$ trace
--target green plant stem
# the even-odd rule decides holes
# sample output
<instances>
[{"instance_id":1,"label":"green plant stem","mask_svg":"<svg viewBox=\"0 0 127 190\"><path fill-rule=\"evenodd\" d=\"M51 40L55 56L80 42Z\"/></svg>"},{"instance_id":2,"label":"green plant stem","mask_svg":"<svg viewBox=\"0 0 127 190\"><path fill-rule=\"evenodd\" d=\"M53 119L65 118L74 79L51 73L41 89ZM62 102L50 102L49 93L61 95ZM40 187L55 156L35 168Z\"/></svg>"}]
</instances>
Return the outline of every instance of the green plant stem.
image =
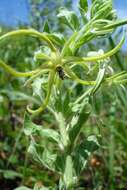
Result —
<instances>
[{"instance_id":1,"label":"green plant stem","mask_svg":"<svg viewBox=\"0 0 127 190\"><path fill-rule=\"evenodd\" d=\"M97 56L93 57L83 57L81 58L73 56L74 57L65 57L64 64L67 64L69 62L78 62L76 63L81 62L94 62L106 59L107 58L112 56L119 51L119 50L122 46L125 40L125 34L124 34L118 45L110 51L106 53L105 53L102 55Z\"/></svg>"},{"instance_id":2,"label":"green plant stem","mask_svg":"<svg viewBox=\"0 0 127 190\"><path fill-rule=\"evenodd\" d=\"M39 71L38 69L32 71L26 72L19 72L14 69L6 64L1 60L0 61L0 67L2 67L5 71L9 73L15 77L26 77L31 76Z\"/></svg>"},{"instance_id":3,"label":"green plant stem","mask_svg":"<svg viewBox=\"0 0 127 190\"><path fill-rule=\"evenodd\" d=\"M50 97L52 89L54 82L55 75L55 71L53 70L54 71L50 71L48 86L47 94L45 99L41 106L37 109L35 110L30 109L28 105L27 108L28 112L35 115L38 114L44 110L48 104Z\"/></svg>"},{"instance_id":4,"label":"green plant stem","mask_svg":"<svg viewBox=\"0 0 127 190\"><path fill-rule=\"evenodd\" d=\"M69 48L67 47L72 43L70 42L74 42L73 41L77 35L79 33L75 32L73 34L67 41L63 47L61 54L63 56L65 56L67 52L65 51Z\"/></svg>"},{"instance_id":5,"label":"green plant stem","mask_svg":"<svg viewBox=\"0 0 127 190\"><path fill-rule=\"evenodd\" d=\"M32 81L41 75L44 75L42 74L46 73L50 71L50 69L42 69L44 70L40 70L32 76L25 82L24 86L28 86Z\"/></svg>"},{"instance_id":6,"label":"green plant stem","mask_svg":"<svg viewBox=\"0 0 127 190\"><path fill-rule=\"evenodd\" d=\"M124 68L123 64L122 63L118 53L116 53L115 55L114 53L115 60L116 58L117 63L122 71ZM111 36L109 37L109 41L111 48L114 48L115 46L115 44Z\"/></svg>"},{"instance_id":7,"label":"green plant stem","mask_svg":"<svg viewBox=\"0 0 127 190\"><path fill-rule=\"evenodd\" d=\"M79 78L78 77L69 67L65 66L64 69L69 77L73 80L77 82L78 83L85 85L95 85L95 81L86 81Z\"/></svg>"},{"instance_id":8,"label":"green plant stem","mask_svg":"<svg viewBox=\"0 0 127 190\"><path fill-rule=\"evenodd\" d=\"M109 29L123 25L126 25L127 23L127 19L121 21L117 21L113 23L103 27L105 28L103 29Z\"/></svg>"},{"instance_id":9,"label":"green plant stem","mask_svg":"<svg viewBox=\"0 0 127 190\"><path fill-rule=\"evenodd\" d=\"M3 35L0 37L0 41L7 38L8 37L19 36L26 35L36 37L43 41L45 41L51 49L52 51L56 51L56 49L52 42L51 42L47 36L43 33L41 33L35 30L31 29L20 29L22 30L11 31L13 32L8 32L8 33Z\"/></svg>"}]
</instances>

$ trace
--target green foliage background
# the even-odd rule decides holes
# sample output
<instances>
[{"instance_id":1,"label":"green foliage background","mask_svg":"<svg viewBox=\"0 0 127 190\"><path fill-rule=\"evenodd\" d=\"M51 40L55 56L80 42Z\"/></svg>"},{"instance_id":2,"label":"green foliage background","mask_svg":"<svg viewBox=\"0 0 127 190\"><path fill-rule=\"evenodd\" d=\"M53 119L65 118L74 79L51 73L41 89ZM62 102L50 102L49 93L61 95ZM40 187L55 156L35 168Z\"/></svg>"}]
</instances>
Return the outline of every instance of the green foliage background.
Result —
<instances>
[{"instance_id":1,"label":"green foliage background","mask_svg":"<svg viewBox=\"0 0 127 190\"><path fill-rule=\"evenodd\" d=\"M126 88L108 89L105 87L96 95L97 97L93 103L94 109L91 116L82 132L86 136L95 134L102 136L101 141L101 148L92 156L87 165L87 167L82 174L80 182L81 186L89 190L105 190L121 190L126 188L127 184L127 124L126 120L127 116L127 93ZM23 132L23 117L27 103L30 102L37 102L37 98L32 98L30 93L31 89L22 86L24 79L15 79L1 69L0 70L0 189L11 190L22 184L31 187L36 183L47 186L53 185L58 183L58 175L54 176L52 172L47 171L46 169L34 164L34 163L27 154L28 140ZM36 68L33 58L34 51L37 50L40 43L36 39L23 37L21 39L17 38L14 41L10 39L6 42L2 42L0 45L0 57L15 68L21 71L27 71ZM47 0L46 7L42 11L40 5L44 3L43 0L30 0L31 8L30 18L32 27L42 32L44 23L48 20L49 24L53 28L54 32L56 31L68 33L64 26L60 23L56 17L57 10L61 6L66 6L70 8L72 6L71 1L63 2L65 1L57 1ZM106 50L114 46L114 42L110 36L108 39L98 39L93 43L89 43L84 49L84 51L95 50L99 49L102 45ZM117 72L127 68L126 54L120 51L113 59L114 68ZM48 128L52 128L56 125L53 119L48 113L46 113L35 119L35 123L44 125ZM74 90L75 96L84 90L81 85L77 85ZM119 38L121 31L117 31L114 35L115 43ZM1 26L2 32L1 34L13 29ZM54 7L54 11L52 11L51 3ZM25 26L19 25L19 29Z\"/></svg>"}]
</instances>

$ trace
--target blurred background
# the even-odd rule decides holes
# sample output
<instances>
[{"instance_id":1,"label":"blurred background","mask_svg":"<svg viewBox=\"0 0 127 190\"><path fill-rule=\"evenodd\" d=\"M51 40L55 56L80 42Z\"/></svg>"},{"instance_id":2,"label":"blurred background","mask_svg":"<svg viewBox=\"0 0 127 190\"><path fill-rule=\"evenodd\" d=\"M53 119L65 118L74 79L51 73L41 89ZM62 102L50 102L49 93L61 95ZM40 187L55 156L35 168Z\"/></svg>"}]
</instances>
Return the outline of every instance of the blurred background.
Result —
<instances>
[{"instance_id":1,"label":"blurred background","mask_svg":"<svg viewBox=\"0 0 127 190\"><path fill-rule=\"evenodd\" d=\"M111 87L110 91L102 90L97 96L96 101L94 104L94 112L91 117L82 133L86 136L90 134L101 135L103 137L101 141L102 148L89 160L88 166L81 176L80 184L88 190L123 190L127 189L127 92L126 88L118 88L117 90ZM37 182L46 186L53 185L58 182L58 177L31 161L27 154L28 140L23 133L23 117L27 103L36 102L36 99L31 97L30 89L24 89L23 84L25 79L15 79L5 72L0 67L0 190L12 190L22 184L31 187ZM66 28L57 20L57 13L60 6L65 6L69 9L75 9L77 12L77 6L78 0L0 0L0 35L14 29L23 28L34 28L40 31L43 31L43 24L48 20L49 24L53 31L66 32ZM6 40L0 43L0 58L15 68L21 71L27 71L35 68L36 66L33 60L33 55L40 45L40 42L32 38L21 37L23 38L18 38ZM102 47L107 50L113 48L121 36L121 28L113 33L113 38L109 38L96 40L96 48L95 46L95 42L90 42L85 50L96 50ZM112 58L113 66L113 70L118 71L127 70L127 53L126 42L124 47L117 55ZM127 18L127 0L113 0L114 6L117 11L119 18ZM42 119L44 124L48 127L51 126L50 117L46 112L41 118L37 118L36 123L42 124ZM78 90L82 90L82 86L78 85L76 93L78 94Z\"/></svg>"},{"instance_id":2,"label":"blurred background","mask_svg":"<svg viewBox=\"0 0 127 190\"><path fill-rule=\"evenodd\" d=\"M5 1L0 1L0 24L3 25L8 26L15 27L19 24L29 25L30 27L30 16L31 10L32 8L30 4L30 0L3 0ZM119 1L121 0L113 0L114 6L117 9L118 15L121 18L126 18L127 16L127 1L125 0ZM42 10L47 7L48 3L49 2L45 0L43 3L43 4L40 9ZM78 0L72 0L73 8L74 6L75 10L78 2ZM51 2L50 6L53 6L54 2L54 1L51 0ZM64 3L68 2L68 0L63 0ZM62 0L60 0L58 1L62 3ZM39 3L39 0L38 1Z\"/></svg>"}]
</instances>

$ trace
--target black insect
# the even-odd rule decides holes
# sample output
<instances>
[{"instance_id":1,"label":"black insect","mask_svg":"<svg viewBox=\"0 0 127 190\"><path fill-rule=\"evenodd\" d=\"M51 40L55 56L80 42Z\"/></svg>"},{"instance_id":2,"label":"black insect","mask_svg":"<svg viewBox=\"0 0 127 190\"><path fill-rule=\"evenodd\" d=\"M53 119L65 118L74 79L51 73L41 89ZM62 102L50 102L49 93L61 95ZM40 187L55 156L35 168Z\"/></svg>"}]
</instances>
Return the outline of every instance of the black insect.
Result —
<instances>
[{"instance_id":1,"label":"black insect","mask_svg":"<svg viewBox=\"0 0 127 190\"><path fill-rule=\"evenodd\" d=\"M63 81L65 77L65 74L62 67L60 66L59 65L56 69L57 72L59 76Z\"/></svg>"}]
</instances>

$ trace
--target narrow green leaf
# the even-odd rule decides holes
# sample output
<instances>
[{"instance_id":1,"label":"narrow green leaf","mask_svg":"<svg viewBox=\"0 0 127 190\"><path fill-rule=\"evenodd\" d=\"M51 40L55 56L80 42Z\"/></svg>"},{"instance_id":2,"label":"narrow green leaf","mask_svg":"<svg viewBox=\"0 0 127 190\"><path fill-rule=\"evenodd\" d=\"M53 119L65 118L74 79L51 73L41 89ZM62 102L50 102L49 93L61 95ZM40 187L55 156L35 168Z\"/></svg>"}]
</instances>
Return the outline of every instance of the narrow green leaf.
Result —
<instances>
[{"instance_id":1,"label":"narrow green leaf","mask_svg":"<svg viewBox=\"0 0 127 190\"><path fill-rule=\"evenodd\" d=\"M73 126L74 127L70 126L69 131L69 135L71 143L73 144L73 143L78 135L83 125L87 120L91 112L91 107L89 103L89 98L85 98L82 102L83 103L76 104L78 103L74 104L71 104L72 108L72 111L76 113L75 117L77 117L78 117L78 119L76 118L75 123L74 121L74 126ZM72 125L72 121L71 124Z\"/></svg>"},{"instance_id":2,"label":"narrow green leaf","mask_svg":"<svg viewBox=\"0 0 127 190\"><path fill-rule=\"evenodd\" d=\"M42 158L44 163L46 164L44 165L46 165L53 170L55 170L55 162L57 158L57 155L52 153L46 148L45 148L43 152Z\"/></svg>"},{"instance_id":3,"label":"narrow green leaf","mask_svg":"<svg viewBox=\"0 0 127 190\"><path fill-rule=\"evenodd\" d=\"M39 99L42 99L42 84L46 82L48 82L43 78L36 78L31 85L32 85L33 95L33 96L37 96L41 98Z\"/></svg>"},{"instance_id":4,"label":"narrow green leaf","mask_svg":"<svg viewBox=\"0 0 127 190\"><path fill-rule=\"evenodd\" d=\"M66 160L66 157L64 153L60 153L62 154L58 154L56 160L55 165L56 171L59 171L59 173L63 174L64 172Z\"/></svg>"},{"instance_id":5,"label":"narrow green leaf","mask_svg":"<svg viewBox=\"0 0 127 190\"><path fill-rule=\"evenodd\" d=\"M97 76L96 83L91 92L91 94L94 94L98 89L102 83L105 75L106 67L107 69L107 65L105 62L104 64L100 64L100 68Z\"/></svg>"},{"instance_id":6,"label":"narrow green leaf","mask_svg":"<svg viewBox=\"0 0 127 190\"><path fill-rule=\"evenodd\" d=\"M50 27L48 22L47 19L44 23L43 30L43 32L50 33Z\"/></svg>"},{"instance_id":7,"label":"narrow green leaf","mask_svg":"<svg viewBox=\"0 0 127 190\"><path fill-rule=\"evenodd\" d=\"M79 7L80 13L82 17L83 22L85 25L88 21L87 17L88 7L88 0L79 0Z\"/></svg>"},{"instance_id":8,"label":"narrow green leaf","mask_svg":"<svg viewBox=\"0 0 127 190\"><path fill-rule=\"evenodd\" d=\"M63 35L59 33L50 33L52 34L47 34L48 37L52 42L61 47L62 46L64 45L66 40L65 39Z\"/></svg>"},{"instance_id":9,"label":"narrow green leaf","mask_svg":"<svg viewBox=\"0 0 127 190\"><path fill-rule=\"evenodd\" d=\"M36 135L40 135L43 139L44 137L55 142L59 143L60 139L60 136L59 135L55 130L51 129L45 129L41 126L33 123L30 118L30 117L26 112L24 119L24 131L27 136Z\"/></svg>"},{"instance_id":10,"label":"narrow green leaf","mask_svg":"<svg viewBox=\"0 0 127 190\"><path fill-rule=\"evenodd\" d=\"M57 14L58 18L60 18L63 23L67 25L73 30L76 31L74 30L78 30L80 25L79 22L77 15L72 11L69 11L65 8L61 8L58 15Z\"/></svg>"},{"instance_id":11,"label":"narrow green leaf","mask_svg":"<svg viewBox=\"0 0 127 190\"><path fill-rule=\"evenodd\" d=\"M60 178L59 183L59 190L63 190L64 188L64 182L62 178Z\"/></svg>"},{"instance_id":12,"label":"narrow green leaf","mask_svg":"<svg viewBox=\"0 0 127 190\"><path fill-rule=\"evenodd\" d=\"M58 155L54 154L51 152L46 148L44 148L37 144L32 140L31 139L30 147L29 145L28 152L36 162L52 171L56 171L56 167L55 164L57 156Z\"/></svg>"},{"instance_id":13,"label":"narrow green leaf","mask_svg":"<svg viewBox=\"0 0 127 190\"><path fill-rule=\"evenodd\" d=\"M51 51L49 47L48 49L48 47L43 45L43 46L40 47L39 50L35 51L34 56L34 60L35 62L39 60L44 61L49 61L50 59ZM48 34L47 35L48 37Z\"/></svg>"},{"instance_id":14,"label":"narrow green leaf","mask_svg":"<svg viewBox=\"0 0 127 190\"><path fill-rule=\"evenodd\" d=\"M17 178L22 178L22 174L19 173L15 171L11 170L1 170L0 168L0 173L2 173L5 179L11 179L11 180L16 178L19 177Z\"/></svg>"},{"instance_id":15,"label":"narrow green leaf","mask_svg":"<svg viewBox=\"0 0 127 190\"><path fill-rule=\"evenodd\" d=\"M59 129L60 131L61 137L61 141L64 147L66 147L68 145L69 141L68 132L67 134L66 126L67 128L66 124L65 119L62 113L55 113L56 121L57 119Z\"/></svg>"},{"instance_id":16,"label":"narrow green leaf","mask_svg":"<svg viewBox=\"0 0 127 190\"><path fill-rule=\"evenodd\" d=\"M86 165L88 161L89 156L95 151L99 148L99 144L97 139L96 137L92 135L93 136L89 136L86 141L84 139L84 142L83 142L79 145L76 146L74 151L73 154L74 164L75 170L77 174L78 177L80 174L86 166Z\"/></svg>"},{"instance_id":17,"label":"narrow green leaf","mask_svg":"<svg viewBox=\"0 0 127 190\"><path fill-rule=\"evenodd\" d=\"M86 14L88 10L88 1L86 0L80 0L79 2L79 6Z\"/></svg>"},{"instance_id":18,"label":"narrow green leaf","mask_svg":"<svg viewBox=\"0 0 127 190\"><path fill-rule=\"evenodd\" d=\"M93 18L97 20L98 19L103 19L112 20L116 19L116 12L117 11L113 10L112 1L110 0L94 0L96 1L92 1L91 14L91 19L93 19Z\"/></svg>"},{"instance_id":19,"label":"narrow green leaf","mask_svg":"<svg viewBox=\"0 0 127 190\"><path fill-rule=\"evenodd\" d=\"M43 161L41 160L41 156L39 156L42 154L43 150L43 148L38 146L37 148L37 145L32 139L28 148L28 152L36 162L42 165L44 165ZM41 154L40 153L41 151Z\"/></svg>"},{"instance_id":20,"label":"narrow green leaf","mask_svg":"<svg viewBox=\"0 0 127 190\"><path fill-rule=\"evenodd\" d=\"M26 101L34 103L39 104L39 100L38 102L36 98L35 100L35 98L28 95L24 93L19 91L15 91L14 89L8 90L10 89L2 89L4 90L0 90L0 93L5 95L6 96L12 101Z\"/></svg>"}]
</instances>

